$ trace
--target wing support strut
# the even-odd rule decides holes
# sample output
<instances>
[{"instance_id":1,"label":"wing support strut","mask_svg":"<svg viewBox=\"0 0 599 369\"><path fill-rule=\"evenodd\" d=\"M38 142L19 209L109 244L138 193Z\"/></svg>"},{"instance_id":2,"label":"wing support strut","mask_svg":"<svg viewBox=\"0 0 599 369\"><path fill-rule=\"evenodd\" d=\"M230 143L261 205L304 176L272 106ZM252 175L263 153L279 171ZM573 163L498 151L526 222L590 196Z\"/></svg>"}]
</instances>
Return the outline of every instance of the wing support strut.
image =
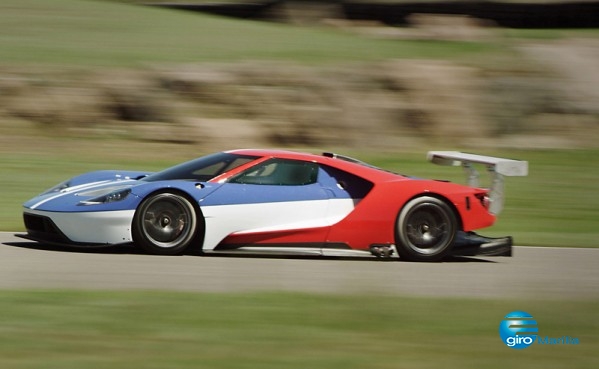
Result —
<instances>
[{"instance_id":1,"label":"wing support strut","mask_svg":"<svg viewBox=\"0 0 599 369\"><path fill-rule=\"evenodd\" d=\"M484 165L491 178L491 183L489 191L489 199L490 201L489 212L496 215L502 211L505 198L504 192L505 188L504 180L504 176L528 176L528 162L526 161L508 159L496 157L472 154L453 151L430 151L427 156L428 160L435 164L449 166L461 166L466 173L468 185L472 187L480 187L480 176L474 165L477 164Z\"/></svg>"}]
</instances>

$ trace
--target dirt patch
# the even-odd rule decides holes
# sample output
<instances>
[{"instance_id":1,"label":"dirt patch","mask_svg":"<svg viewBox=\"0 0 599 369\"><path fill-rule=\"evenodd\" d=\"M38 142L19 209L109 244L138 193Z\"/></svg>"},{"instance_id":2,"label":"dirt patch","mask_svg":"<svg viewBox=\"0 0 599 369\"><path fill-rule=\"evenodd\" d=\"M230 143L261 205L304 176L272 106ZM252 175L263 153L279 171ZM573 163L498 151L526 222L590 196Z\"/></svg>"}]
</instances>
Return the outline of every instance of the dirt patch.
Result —
<instances>
[{"instance_id":1,"label":"dirt patch","mask_svg":"<svg viewBox=\"0 0 599 369\"><path fill-rule=\"evenodd\" d=\"M599 39L571 39L552 42L528 44L520 48L527 56L552 71L556 80L563 84L561 90L565 99L575 108L583 110L594 110L599 113L599 107L597 103L599 99Z\"/></svg>"},{"instance_id":2,"label":"dirt patch","mask_svg":"<svg viewBox=\"0 0 599 369\"><path fill-rule=\"evenodd\" d=\"M216 148L280 146L337 147L385 150L431 145L448 147L497 146L521 147L523 141L532 147L597 146L599 134L599 111L595 103L599 95L599 75L594 61L598 59L597 42L583 40L573 44L561 42L522 46L525 54L534 61L534 71L523 68L489 70L447 62L420 60L398 60L366 65L315 67L263 62L222 65L193 65L136 70L80 71L25 71L5 70L0 72L0 128L6 128L7 121L37 126L48 134L76 137L116 137L140 141L190 144Z\"/></svg>"}]
</instances>

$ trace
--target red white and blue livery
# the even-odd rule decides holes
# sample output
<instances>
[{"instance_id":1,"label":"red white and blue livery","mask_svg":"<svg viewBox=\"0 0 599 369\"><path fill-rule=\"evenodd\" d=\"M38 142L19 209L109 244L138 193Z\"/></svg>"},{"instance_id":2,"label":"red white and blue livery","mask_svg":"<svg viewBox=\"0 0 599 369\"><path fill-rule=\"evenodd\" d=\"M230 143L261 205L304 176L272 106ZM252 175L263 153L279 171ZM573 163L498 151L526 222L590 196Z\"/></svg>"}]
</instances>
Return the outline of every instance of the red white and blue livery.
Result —
<instances>
[{"instance_id":1,"label":"red white and blue livery","mask_svg":"<svg viewBox=\"0 0 599 369\"><path fill-rule=\"evenodd\" d=\"M44 243L83 246L133 244L152 254L171 255L194 251L204 253L281 253L310 255L398 257L403 260L422 261L438 261L449 255L511 255L512 238L486 238L472 232L492 225L503 205L503 176L527 176L527 162L456 152L429 152L428 159L437 164L463 166L469 175L469 185L405 176L374 167L354 159L330 153L316 155L278 150L235 150L212 154L154 173L134 171L96 171L72 178L24 203L24 220L27 231L22 237ZM492 184L489 189L479 187L475 165L484 165L492 175Z\"/></svg>"}]
</instances>

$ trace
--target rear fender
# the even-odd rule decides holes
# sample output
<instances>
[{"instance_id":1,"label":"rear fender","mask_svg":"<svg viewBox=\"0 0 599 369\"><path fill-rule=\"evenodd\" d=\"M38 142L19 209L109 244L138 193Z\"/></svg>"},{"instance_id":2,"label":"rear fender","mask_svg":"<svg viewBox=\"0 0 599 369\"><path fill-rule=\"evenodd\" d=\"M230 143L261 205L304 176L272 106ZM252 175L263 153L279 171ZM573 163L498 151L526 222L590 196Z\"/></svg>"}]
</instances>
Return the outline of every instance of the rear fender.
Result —
<instances>
[{"instance_id":1,"label":"rear fender","mask_svg":"<svg viewBox=\"0 0 599 369\"><path fill-rule=\"evenodd\" d=\"M494 224L496 220L496 216L488 211L479 200L475 197L473 192L467 192L451 193L448 197L435 192L422 192L412 197L409 201L416 197L427 196L436 198L442 201L448 205L454 213L458 222L458 229L465 231L470 231L488 227Z\"/></svg>"}]
</instances>

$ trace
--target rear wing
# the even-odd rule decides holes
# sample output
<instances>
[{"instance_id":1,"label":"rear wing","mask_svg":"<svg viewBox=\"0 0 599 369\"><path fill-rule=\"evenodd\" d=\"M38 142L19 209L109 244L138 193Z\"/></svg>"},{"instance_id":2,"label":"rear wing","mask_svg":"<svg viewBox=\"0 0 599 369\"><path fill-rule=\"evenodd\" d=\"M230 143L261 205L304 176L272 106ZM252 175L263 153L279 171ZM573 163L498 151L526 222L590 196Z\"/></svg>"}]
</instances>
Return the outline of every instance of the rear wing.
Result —
<instances>
[{"instance_id":1,"label":"rear wing","mask_svg":"<svg viewBox=\"0 0 599 369\"><path fill-rule=\"evenodd\" d=\"M500 213L503 208L504 200L504 176L528 176L528 161L523 161L472 154L453 151L430 151L427 156L429 161L439 165L454 166L462 166L466 172L468 179L468 185L472 187L479 187L479 174L473 164L478 164L486 166L487 170L491 176L491 185L489 193L489 198L490 202L489 211L496 215Z\"/></svg>"}]
</instances>

